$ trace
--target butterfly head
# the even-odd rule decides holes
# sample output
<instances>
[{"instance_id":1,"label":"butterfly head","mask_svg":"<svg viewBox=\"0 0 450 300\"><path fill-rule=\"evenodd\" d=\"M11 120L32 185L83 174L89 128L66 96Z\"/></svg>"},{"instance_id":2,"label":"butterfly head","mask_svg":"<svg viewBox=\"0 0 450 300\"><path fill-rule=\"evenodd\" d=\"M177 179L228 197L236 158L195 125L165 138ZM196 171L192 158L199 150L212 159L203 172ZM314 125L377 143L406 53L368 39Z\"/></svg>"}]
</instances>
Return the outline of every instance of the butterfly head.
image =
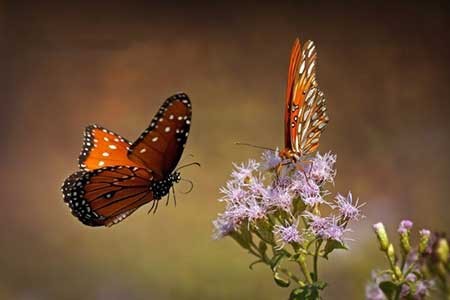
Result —
<instances>
[{"instance_id":1,"label":"butterfly head","mask_svg":"<svg viewBox=\"0 0 450 300\"><path fill-rule=\"evenodd\" d=\"M173 183L179 183L181 180L181 176L180 172L175 171L174 173L173 171L173 173L169 175L169 180Z\"/></svg>"}]
</instances>

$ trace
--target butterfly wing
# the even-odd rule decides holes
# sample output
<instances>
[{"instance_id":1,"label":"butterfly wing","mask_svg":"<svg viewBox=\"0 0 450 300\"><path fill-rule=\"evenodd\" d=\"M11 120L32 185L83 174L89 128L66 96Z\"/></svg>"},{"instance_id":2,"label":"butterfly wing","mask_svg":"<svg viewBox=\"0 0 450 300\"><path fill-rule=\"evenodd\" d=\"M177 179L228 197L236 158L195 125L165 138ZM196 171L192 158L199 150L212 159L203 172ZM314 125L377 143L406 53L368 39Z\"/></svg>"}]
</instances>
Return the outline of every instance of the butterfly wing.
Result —
<instances>
[{"instance_id":1,"label":"butterfly wing","mask_svg":"<svg viewBox=\"0 0 450 300\"><path fill-rule=\"evenodd\" d=\"M130 166L109 166L97 170L76 172L67 178L64 183L62 189L64 196L64 200L70 208L73 215L75 216L83 223L90 226L110 226L118 223L130 215L139 207L153 200L153 195L151 189L153 174L145 168L134 167Z\"/></svg>"},{"instance_id":2,"label":"butterfly wing","mask_svg":"<svg viewBox=\"0 0 450 300\"><path fill-rule=\"evenodd\" d=\"M326 100L323 93L316 87L311 87L308 91L305 98L305 103L298 111L297 119L299 120L292 150L303 155L309 154L317 150L321 134L328 123L329 119L326 106Z\"/></svg>"},{"instance_id":3,"label":"butterfly wing","mask_svg":"<svg viewBox=\"0 0 450 300\"><path fill-rule=\"evenodd\" d=\"M192 112L191 102L185 93L180 93L172 96L165 101L153 119L148 127L143 133L130 147L128 154L128 158L137 164L145 166L154 172L154 176L158 179L165 178L173 171L181 157L189 132L191 120Z\"/></svg>"},{"instance_id":4,"label":"butterfly wing","mask_svg":"<svg viewBox=\"0 0 450 300\"><path fill-rule=\"evenodd\" d=\"M85 128L83 147L79 157L79 167L83 170L92 170L108 166L122 165L135 166L140 166L127 158L127 153L131 143L119 135L98 125L90 125Z\"/></svg>"},{"instance_id":5,"label":"butterfly wing","mask_svg":"<svg viewBox=\"0 0 450 300\"><path fill-rule=\"evenodd\" d=\"M317 150L319 143L320 136L327 124L329 120L327 113L326 102L324 95L318 88L316 80L316 62L317 54L315 45L312 41L308 41L301 47L299 40L296 38L291 54L286 95L285 120L285 147L301 155L306 155Z\"/></svg>"},{"instance_id":6,"label":"butterfly wing","mask_svg":"<svg viewBox=\"0 0 450 300\"><path fill-rule=\"evenodd\" d=\"M294 42L291 52L290 62L289 64L287 86L286 90L285 109L285 148L291 149L291 108L293 89L296 77L296 74L298 67L300 59L300 42L298 37Z\"/></svg>"}]
</instances>

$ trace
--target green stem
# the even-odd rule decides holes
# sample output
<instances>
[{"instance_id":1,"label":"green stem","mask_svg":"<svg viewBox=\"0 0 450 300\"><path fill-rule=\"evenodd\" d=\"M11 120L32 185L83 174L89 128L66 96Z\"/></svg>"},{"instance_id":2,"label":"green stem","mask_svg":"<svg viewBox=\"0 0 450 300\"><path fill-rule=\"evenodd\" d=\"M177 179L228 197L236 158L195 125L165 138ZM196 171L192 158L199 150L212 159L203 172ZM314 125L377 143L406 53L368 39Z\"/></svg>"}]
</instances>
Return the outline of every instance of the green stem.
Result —
<instances>
[{"instance_id":1,"label":"green stem","mask_svg":"<svg viewBox=\"0 0 450 300\"><path fill-rule=\"evenodd\" d=\"M323 241L322 240L318 240L316 243L316 247L314 257L314 263L313 267L314 271L315 281L318 281L318 263L319 251Z\"/></svg>"},{"instance_id":2,"label":"green stem","mask_svg":"<svg viewBox=\"0 0 450 300\"><path fill-rule=\"evenodd\" d=\"M304 255L300 255L298 262L299 265L301 270L305 277L306 281L310 284L314 283L313 282L313 281L307 267L306 262L306 258Z\"/></svg>"},{"instance_id":3,"label":"green stem","mask_svg":"<svg viewBox=\"0 0 450 300\"><path fill-rule=\"evenodd\" d=\"M302 281L294 274L288 270L284 268L279 267L277 270L289 277L289 278L293 280L300 285L300 287L306 286L304 285L306 284Z\"/></svg>"}]
</instances>

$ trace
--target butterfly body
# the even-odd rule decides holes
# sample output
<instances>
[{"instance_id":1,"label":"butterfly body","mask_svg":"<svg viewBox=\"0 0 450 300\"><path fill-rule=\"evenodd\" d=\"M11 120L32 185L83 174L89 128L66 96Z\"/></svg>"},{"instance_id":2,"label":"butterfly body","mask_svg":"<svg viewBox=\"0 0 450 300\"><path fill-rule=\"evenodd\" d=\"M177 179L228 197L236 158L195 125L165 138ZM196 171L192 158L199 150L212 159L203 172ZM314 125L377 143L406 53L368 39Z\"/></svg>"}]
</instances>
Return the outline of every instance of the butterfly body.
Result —
<instances>
[{"instance_id":1,"label":"butterfly body","mask_svg":"<svg viewBox=\"0 0 450 300\"><path fill-rule=\"evenodd\" d=\"M174 183L176 183L180 182L181 178L181 176L179 172L175 172L171 174L166 178L161 180L153 181L149 187L149 188L153 193L153 199L158 201L159 200L165 196L169 194L170 189L173 187Z\"/></svg>"},{"instance_id":2,"label":"butterfly body","mask_svg":"<svg viewBox=\"0 0 450 300\"><path fill-rule=\"evenodd\" d=\"M284 149L280 151L280 157L284 159L289 159L296 162L305 156L317 150L319 143L319 139L329 120L326 105L326 101L323 93L318 87L316 79L316 57L317 59L316 47L312 41L307 41L302 47L298 38L296 39L292 49L288 73L288 78L286 91L285 110L285 145Z\"/></svg>"},{"instance_id":3,"label":"butterfly body","mask_svg":"<svg viewBox=\"0 0 450 300\"><path fill-rule=\"evenodd\" d=\"M186 94L181 93L168 98L164 103L148 127L135 142L131 143L115 133L97 125L91 125L86 127L84 135L84 145L79 157L79 165L82 170L74 173L66 179L62 187L64 200L71 210L72 214L80 220L83 224L91 226L110 226L121 221L130 215L141 206L151 202L156 203L170 192L174 184L181 180L181 175L175 169L182 154L189 132L192 112L190 101Z\"/></svg>"}]
</instances>

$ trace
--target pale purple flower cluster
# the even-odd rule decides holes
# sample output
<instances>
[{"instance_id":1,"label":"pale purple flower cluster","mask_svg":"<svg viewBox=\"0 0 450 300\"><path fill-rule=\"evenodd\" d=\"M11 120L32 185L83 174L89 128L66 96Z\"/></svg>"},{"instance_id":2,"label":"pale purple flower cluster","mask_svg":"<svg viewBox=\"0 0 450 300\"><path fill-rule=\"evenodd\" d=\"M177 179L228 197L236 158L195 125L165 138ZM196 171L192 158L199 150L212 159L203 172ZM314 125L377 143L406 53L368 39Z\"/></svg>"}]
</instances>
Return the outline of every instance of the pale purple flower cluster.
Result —
<instances>
[{"instance_id":1,"label":"pale purple flower cluster","mask_svg":"<svg viewBox=\"0 0 450 300\"><path fill-rule=\"evenodd\" d=\"M327 240L330 239L338 241L343 243L343 234L350 229L346 229L339 224L339 219L334 215L323 217L319 216L307 211L303 216L309 220L309 226L308 230L315 236L321 239Z\"/></svg>"},{"instance_id":2,"label":"pale purple flower cluster","mask_svg":"<svg viewBox=\"0 0 450 300\"><path fill-rule=\"evenodd\" d=\"M420 279L413 273L411 273L406 276L406 282L402 285L399 297L399 299L403 299L422 300L429 296L430 289L432 289L435 283L431 280L426 280ZM384 281L389 281L390 277L385 273L376 274L378 272L372 272L372 281L366 285L366 300L388 300L379 286L380 283ZM414 285L414 290L410 289L410 285Z\"/></svg>"},{"instance_id":3,"label":"pale purple flower cluster","mask_svg":"<svg viewBox=\"0 0 450 300\"><path fill-rule=\"evenodd\" d=\"M372 279L366 286L365 291L366 296L366 300L387 300L382 290L380 289L379 284L380 282L389 280L389 276L385 273L380 273L377 271L373 271L371 275Z\"/></svg>"},{"instance_id":4,"label":"pale purple flower cluster","mask_svg":"<svg viewBox=\"0 0 450 300\"><path fill-rule=\"evenodd\" d=\"M220 191L224 196L219 200L226 203L226 208L213 223L215 230L215 238L221 238L238 229L243 223L257 227L257 220L267 220L270 215L279 212L284 213L280 224L274 224L273 233L279 238L278 242L283 244L303 241L303 234L312 235L320 239L327 240L332 239L340 242L344 242L344 233L349 230L344 227L349 220L359 220L362 216L358 200L354 203L350 192L347 196L337 195L332 204L323 198L329 194L323 187L324 183L334 183L336 156L330 153L322 155L318 153L313 157L295 164L290 161L282 161L277 151L267 151L262 154L262 161L249 160L246 164L234 165L231 177ZM304 228L299 228L298 215L294 215L293 199L300 199L307 206L301 215L309 224ZM339 215L320 216L316 213L320 205L326 205L335 210Z\"/></svg>"}]
</instances>

